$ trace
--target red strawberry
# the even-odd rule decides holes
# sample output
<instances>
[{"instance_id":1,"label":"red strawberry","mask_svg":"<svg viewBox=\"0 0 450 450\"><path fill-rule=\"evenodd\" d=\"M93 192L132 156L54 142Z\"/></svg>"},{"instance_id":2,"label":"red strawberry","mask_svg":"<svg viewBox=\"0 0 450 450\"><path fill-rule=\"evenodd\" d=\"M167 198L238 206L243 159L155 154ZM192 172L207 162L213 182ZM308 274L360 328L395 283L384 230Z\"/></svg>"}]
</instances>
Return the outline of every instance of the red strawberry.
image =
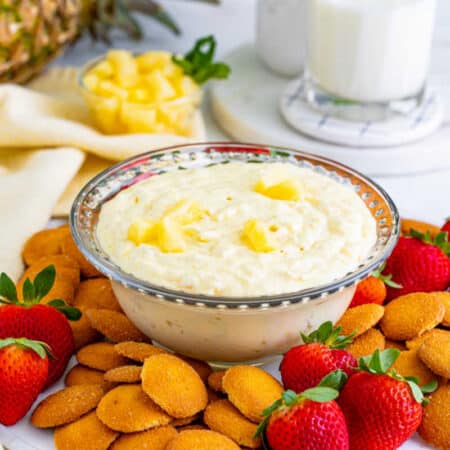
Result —
<instances>
[{"instance_id":1,"label":"red strawberry","mask_svg":"<svg viewBox=\"0 0 450 450\"><path fill-rule=\"evenodd\" d=\"M24 338L7 338L0 341L0 423L7 425L13 425L26 414L41 391L47 379L49 362L48 355L50 351L49 347L43 342L29 340Z\"/></svg>"},{"instance_id":2,"label":"red strawberry","mask_svg":"<svg viewBox=\"0 0 450 450\"><path fill-rule=\"evenodd\" d=\"M450 217L447 217L446 220L445 224L441 227L441 229L443 232L447 232L447 236L450 237Z\"/></svg>"},{"instance_id":3,"label":"red strawberry","mask_svg":"<svg viewBox=\"0 0 450 450\"><path fill-rule=\"evenodd\" d=\"M448 242L446 232L439 233L433 240L429 233L423 234L411 229L411 237L400 237L398 244L387 261L384 272L392 275L396 282L403 286L398 289L393 289L387 286L387 296L388 300L392 299L398 296L414 292L423 292L442 291L446 289L450 282L450 245Z\"/></svg>"},{"instance_id":4,"label":"red strawberry","mask_svg":"<svg viewBox=\"0 0 450 450\"><path fill-rule=\"evenodd\" d=\"M422 420L422 402L424 401L423 392L432 392L438 384L434 382L419 389L416 378L404 378L393 371L385 373L401 352L396 349L388 349L383 352L377 351L372 355L360 360L360 370L351 376L341 392L338 401L347 421L351 450L395 450L416 431Z\"/></svg>"},{"instance_id":5,"label":"red strawberry","mask_svg":"<svg viewBox=\"0 0 450 450\"><path fill-rule=\"evenodd\" d=\"M344 416L338 405L334 400L340 393L334 388L326 386L326 380L318 386L307 390L299 394L289 390L284 392L281 398L263 412L266 417L258 429L257 435L262 435L266 449L269 445L271 450L349 450L349 438ZM342 375L346 378L344 373L332 373L327 379Z\"/></svg>"},{"instance_id":6,"label":"red strawberry","mask_svg":"<svg viewBox=\"0 0 450 450\"><path fill-rule=\"evenodd\" d=\"M386 285L394 289L403 287L392 280L392 275L382 275L381 273L385 267L384 263L380 268L373 272L370 276L363 280L358 284L351 303L349 307L353 307L368 303L383 304L386 298L387 292Z\"/></svg>"},{"instance_id":7,"label":"red strawberry","mask_svg":"<svg viewBox=\"0 0 450 450\"><path fill-rule=\"evenodd\" d=\"M334 329L331 322L325 322L316 330L307 336L302 333L303 344L291 348L284 356L280 365L280 369L283 383L285 388L299 393L318 384L322 378L331 372L340 369L349 375L357 365L356 359L344 349L351 342L352 336L340 336L341 327Z\"/></svg>"},{"instance_id":8,"label":"red strawberry","mask_svg":"<svg viewBox=\"0 0 450 450\"><path fill-rule=\"evenodd\" d=\"M54 359L50 360L48 377L45 388L49 386L61 377L74 350L73 335L66 316L72 319L78 319L80 315L79 311L74 308L67 307L62 300L56 299L46 304L39 304L40 299L48 293L53 285L55 278L55 266L49 266L37 275L33 283L27 279L23 286L23 302L18 301L15 285L4 272L0 276L0 295L4 298L0 300L4 305L0 307L0 338L13 337L24 337L45 342L51 347Z\"/></svg>"}]
</instances>

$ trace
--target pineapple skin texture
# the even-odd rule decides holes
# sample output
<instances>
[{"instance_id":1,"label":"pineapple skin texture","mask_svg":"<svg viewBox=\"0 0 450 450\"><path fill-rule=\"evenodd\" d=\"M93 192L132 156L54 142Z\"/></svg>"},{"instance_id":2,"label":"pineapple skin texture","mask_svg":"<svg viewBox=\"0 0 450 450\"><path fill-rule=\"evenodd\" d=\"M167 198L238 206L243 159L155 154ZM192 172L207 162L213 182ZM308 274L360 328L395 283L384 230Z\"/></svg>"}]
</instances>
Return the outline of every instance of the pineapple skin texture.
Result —
<instances>
[{"instance_id":1,"label":"pineapple skin texture","mask_svg":"<svg viewBox=\"0 0 450 450\"><path fill-rule=\"evenodd\" d=\"M86 71L83 76L84 94L98 128L106 134L139 133L165 133L186 136L191 134L193 116L199 104L201 95L200 87L177 66L172 60L172 56L169 52L157 51L147 52L136 57L130 52L123 50L110 50L105 58Z\"/></svg>"}]
</instances>

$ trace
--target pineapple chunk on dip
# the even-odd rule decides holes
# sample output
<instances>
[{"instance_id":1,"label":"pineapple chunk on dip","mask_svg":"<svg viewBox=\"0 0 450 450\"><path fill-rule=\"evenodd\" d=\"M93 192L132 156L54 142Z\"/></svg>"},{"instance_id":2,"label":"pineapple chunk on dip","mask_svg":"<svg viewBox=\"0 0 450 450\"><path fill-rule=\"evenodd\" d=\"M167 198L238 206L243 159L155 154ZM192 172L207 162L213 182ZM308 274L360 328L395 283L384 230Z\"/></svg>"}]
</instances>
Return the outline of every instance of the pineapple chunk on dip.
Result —
<instances>
[{"instance_id":1,"label":"pineapple chunk on dip","mask_svg":"<svg viewBox=\"0 0 450 450\"><path fill-rule=\"evenodd\" d=\"M144 180L123 191L102 206L96 231L101 246L124 271L156 285L197 294L217 296L249 296L272 295L297 291L330 282L355 269L366 257L376 241L376 224L365 204L351 188L314 171L285 163L273 163L249 164L234 162L228 164L170 172Z\"/></svg>"}]
</instances>

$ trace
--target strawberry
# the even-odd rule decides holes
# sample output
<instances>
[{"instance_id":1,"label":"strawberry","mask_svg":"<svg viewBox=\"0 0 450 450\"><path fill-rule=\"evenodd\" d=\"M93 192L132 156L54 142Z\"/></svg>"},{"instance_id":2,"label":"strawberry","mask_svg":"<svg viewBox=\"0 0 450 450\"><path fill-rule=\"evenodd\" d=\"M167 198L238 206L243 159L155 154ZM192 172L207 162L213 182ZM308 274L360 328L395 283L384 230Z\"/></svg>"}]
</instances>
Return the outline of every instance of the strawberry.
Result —
<instances>
[{"instance_id":1,"label":"strawberry","mask_svg":"<svg viewBox=\"0 0 450 450\"><path fill-rule=\"evenodd\" d=\"M331 322L325 322L316 330L309 335L301 334L304 344L299 345L292 348L284 355L280 365L280 369L283 383L285 388L299 393L318 384L322 378L334 370L341 369L346 373L350 375L357 366L357 362L355 358L344 349L352 340L352 336L340 336L341 327L334 329Z\"/></svg>"},{"instance_id":2,"label":"strawberry","mask_svg":"<svg viewBox=\"0 0 450 450\"><path fill-rule=\"evenodd\" d=\"M402 287L397 289L387 288L387 299L390 300L398 296L414 292L423 292L442 291L446 289L450 282L450 244L445 232L439 233L432 239L429 232L424 234L411 229L411 237L400 237L396 247L388 259L385 266L384 272L389 273Z\"/></svg>"},{"instance_id":3,"label":"strawberry","mask_svg":"<svg viewBox=\"0 0 450 450\"><path fill-rule=\"evenodd\" d=\"M0 341L0 423L7 425L13 425L26 414L41 391L47 379L49 363L50 348L43 342L29 340L25 338L7 338Z\"/></svg>"},{"instance_id":4,"label":"strawberry","mask_svg":"<svg viewBox=\"0 0 450 450\"><path fill-rule=\"evenodd\" d=\"M446 220L445 224L441 227L441 231L446 232L449 239L450 235L450 217L448 217L444 220Z\"/></svg>"},{"instance_id":5,"label":"strawberry","mask_svg":"<svg viewBox=\"0 0 450 450\"><path fill-rule=\"evenodd\" d=\"M349 307L353 307L369 303L383 304L386 298L387 292L386 285L394 289L403 287L392 280L392 275L381 275L385 267L385 263L375 271L370 274L370 276L360 282L357 286L356 290Z\"/></svg>"},{"instance_id":6,"label":"strawberry","mask_svg":"<svg viewBox=\"0 0 450 450\"><path fill-rule=\"evenodd\" d=\"M382 352L378 350L372 355L360 359L359 366L360 370L351 376L342 390L338 401L347 421L351 450L395 450L413 434L421 423L423 410L424 392L432 392L437 386L436 381L420 388L417 384L417 378L411 377L403 378L393 370L387 372L401 352L396 349L389 349Z\"/></svg>"},{"instance_id":7,"label":"strawberry","mask_svg":"<svg viewBox=\"0 0 450 450\"><path fill-rule=\"evenodd\" d=\"M256 436L262 436L264 446L273 450L349 450L349 438L344 416L335 400L339 394L337 389L347 377L341 370L331 374L316 387L308 389L299 394L289 390L283 392L282 398L273 403L270 407L263 411L265 418L258 428Z\"/></svg>"},{"instance_id":8,"label":"strawberry","mask_svg":"<svg viewBox=\"0 0 450 450\"><path fill-rule=\"evenodd\" d=\"M66 316L70 319L77 320L80 316L79 310L67 306L63 300L57 299L51 301L46 304L39 304L39 302L52 288L56 275L54 266L48 266L39 273L32 283L28 278L23 285L23 302L19 302L15 285L7 275L3 273L0 276L0 304L4 303L0 308L0 339L10 337L25 337L29 339L42 341L48 344L52 350L54 357L49 363L48 378L45 387L51 386L61 376L74 350L74 345L72 332Z\"/></svg>"}]
</instances>

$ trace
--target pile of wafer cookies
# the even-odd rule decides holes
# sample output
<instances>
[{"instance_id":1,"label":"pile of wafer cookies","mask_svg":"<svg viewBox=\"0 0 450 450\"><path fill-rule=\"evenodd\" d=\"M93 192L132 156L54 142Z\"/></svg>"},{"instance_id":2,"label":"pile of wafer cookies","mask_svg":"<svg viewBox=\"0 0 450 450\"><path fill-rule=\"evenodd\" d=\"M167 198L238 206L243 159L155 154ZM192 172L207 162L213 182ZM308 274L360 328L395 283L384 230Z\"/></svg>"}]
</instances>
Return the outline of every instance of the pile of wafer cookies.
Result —
<instances>
[{"instance_id":1,"label":"pile of wafer cookies","mask_svg":"<svg viewBox=\"0 0 450 450\"><path fill-rule=\"evenodd\" d=\"M342 326L344 334L355 333L355 339L346 349L355 357L359 358L373 353L376 349L395 348L400 350L400 355L391 368L404 377L412 376L417 377L419 385L425 385L435 379L439 380L439 388L429 396L430 403L424 409L423 421L418 431L422 438L438 448L442 448L442 442L449 442L445 450L450 449L450 386L447 381L450 377L450 292L436 292L432 293L414 293L397 297L386 305L367 304L348 309L337 324Z\"/></svg>"},{"instance_id":2,"label":"pile of wafer cookies","mask_svg":"<svg viewBox=\"0 0 450 450\"><path fill-rule=\"evenodd\" d=\"M31 423L38 428L55 428L54 440L57 450L89 449L136 450L143 449L160 450L217 449L260 448L260 441L253 438L261 418L261 411L278 399L283 391L281 384L269 374L261 369L250 366L235 366L227 370L214 372L207 363L172 354L147 342L123 341L115 344L111 342L97 342L78 349L77 356L78 364L67 373L65 380L66 388L51 394L38 405L31 416Z\"/></svg>"}]
</instances>

